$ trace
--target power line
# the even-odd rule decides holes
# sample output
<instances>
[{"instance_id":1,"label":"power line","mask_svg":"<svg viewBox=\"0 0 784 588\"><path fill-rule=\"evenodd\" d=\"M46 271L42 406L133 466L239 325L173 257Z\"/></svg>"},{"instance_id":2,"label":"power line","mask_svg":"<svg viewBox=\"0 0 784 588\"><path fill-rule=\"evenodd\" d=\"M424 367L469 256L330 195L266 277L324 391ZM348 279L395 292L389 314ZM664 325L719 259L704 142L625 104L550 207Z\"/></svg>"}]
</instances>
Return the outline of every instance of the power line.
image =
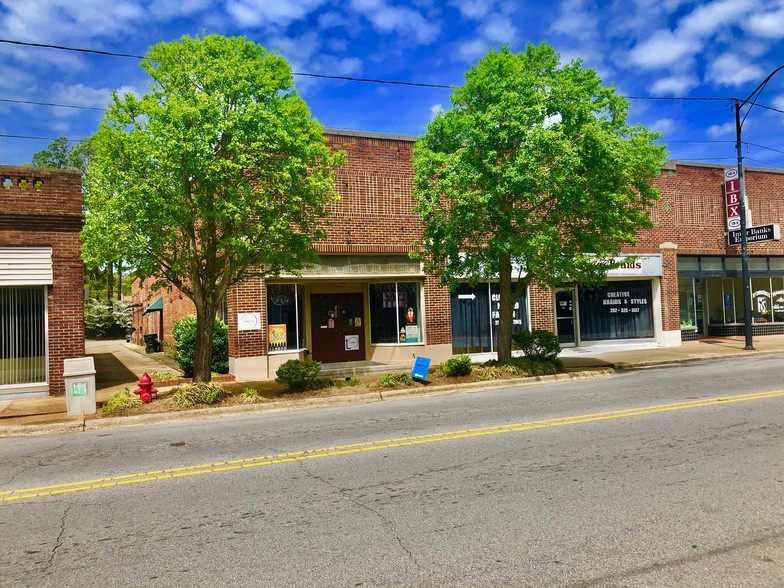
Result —
<instances>
[{"instance_id":1,"label":"power line","mask_svg":"<svg viewBox=\"0 0 784 588\"><path fill-rule=\"evenodd\" d=\"M744 141L743 144L774 152L782 154L784 154L784 150L780 150L753 143Z\"/></svg>"},{"instance_id":2,"label":"power line","mask_svg":"<svg viewBox=\"0 0 784 588\"><path fill-rule=\"evenodd\" d=\"M293 72L293 76L309 77L319 79L326 79L356 82L440 89L452 89L453 85L421 83L406 81L331 75L305 72ZM41 43L34 43L4 39L0 39L0 43L31 47L44 48L116 57L143 59L145 56L118 52L114 52ZM641 96L627 96L628 99L641 100L684 101L731 101L736 99L729 97L663 97Z\"/></svg>"},{"instance_id":3,"label":"power line","mask_svg":"<svg viewBox=\"0 0 784 588\"><path fill-rule=\"evenodd\" d=\"M769 162L756 159L748 157L745 158L745 160L752 161L769 166L774 169L784 169L780 166Z\"/></svg>"},{"instance_id":4,"label":"power line","mask_svg":"<svg viewBox=\"0 0 784 588\"><path fill-rule=\"evenodd\" d=\"M784 110L760 104L756 104L757 107L765 109L784 114Z\"/></svg>"},{"instance_id":5,"label":"power line","mask_svg":"<svg viewBox=\"0 0 784 588\"><path fill-rule=\"evenodd\" d=\"M29 136L6 134L0 134L0 138L26 139L31 140L43 140L52 141L58 138L52 137L47 137ZM71 139L66 139L70 142L77 142L77 140Z\"/></svg>"},{"instance_id":6,"label":"power line","mask_svg":"<svg viewBox=\"0 0 784 588\"><path fill-rule=\"evenodd\" d=\"M441 89L452 89L450 85L410 82L408 81L388 80L356 77L331 75L302 72L291 72L295 76L357 82L430 88ZM0 43L31 47L43 48L116 57L143 59L144 56L131 54L65 46L39 43L33 43L4 39L0 39Z\"/></svg>"},{"instance_id":7,"label":"power line","mask_svg":"<svg viewBox=\"0 0 784 588\"><path fill-rule=\"evenodd\" d=\"M4 98L0 98L0 102L31 105L48 106L53 107L100 111L104 111L105 109L97 107L93 107L74 105L55 103L32 101L10 99Z\"/></svg>"}]
</instances>

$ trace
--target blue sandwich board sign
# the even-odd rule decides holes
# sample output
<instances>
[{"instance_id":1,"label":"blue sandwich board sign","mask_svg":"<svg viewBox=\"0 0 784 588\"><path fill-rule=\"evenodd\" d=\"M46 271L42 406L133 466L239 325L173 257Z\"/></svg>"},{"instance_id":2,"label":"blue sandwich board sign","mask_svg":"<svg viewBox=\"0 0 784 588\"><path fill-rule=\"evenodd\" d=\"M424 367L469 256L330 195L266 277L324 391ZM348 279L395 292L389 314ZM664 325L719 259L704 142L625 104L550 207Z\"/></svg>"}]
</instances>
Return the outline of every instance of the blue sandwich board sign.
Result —
<instances>
[{"instance_id":1,"label":"blue sandwich board sign","mask_svg":"<svg viewBox=\"0 0 784 588\"><path fill-rule=\"evenodd\" d=\"M411 374L412 379L424 381L427 379L427 375L431 361L431 358L420 357L416 357L415 363Z\"/></svg>"}]
</instances>

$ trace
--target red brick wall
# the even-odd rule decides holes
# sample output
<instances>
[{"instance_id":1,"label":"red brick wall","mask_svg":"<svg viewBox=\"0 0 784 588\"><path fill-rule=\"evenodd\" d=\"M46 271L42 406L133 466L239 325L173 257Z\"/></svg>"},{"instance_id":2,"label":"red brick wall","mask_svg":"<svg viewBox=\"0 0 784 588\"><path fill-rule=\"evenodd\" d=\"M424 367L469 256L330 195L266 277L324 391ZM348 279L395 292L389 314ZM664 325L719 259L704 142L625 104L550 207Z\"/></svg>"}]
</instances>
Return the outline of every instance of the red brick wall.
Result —
<instances>
[{"instance_id":1,"label":"red brick wall","mask_svg":"<svg viewBox=\"0 0 784 588\"><path fill-rule=\"evenodd\" d=\"M63 359L84 356L83 264L80 255L80 232L83 218L82 209L81 175L79 171L0 166L0 230L0 247L52 247L53 284L47 288L48 307L49 389L51 395L64 395Z\"/></svg>"},{"instance_id":2,"label":"red brick wall","mask_svg":"<svg viewBox=\"0 0 784 588\"><path fill-rule=\"evenodd\" d=\"M676 163L674 170L663 170L653 183L661 191L661 198L651 210L651 217L654 227L639 233L639 245L623 248L627 252L657 252L660 244L668 241L678 244L678 255L740 255L740 246L727 246L723 187L723 167L707 164L692 165ZM747 195L754 225L760 225L784 222L784 172L747 167L745 174ZM749 255L784 255L784 241L766 241L749 244Z\"/></svg>"},{"instance_id":3,"label":"red brick wall","mask_svg":"<svg viewBox=\"0 0 784 588\"><path fill-rule=\"evenodd\" d=\"M154 290L150 288L155 280L149 279L142 283L139 279L132 281L132 299L134 304L133 321L134 332L131 340L138 345L144 345L143 335L148 334L157 334L161 339L160 328L161 313L156 311L143 315L144 310L161 295L163 299L163 333L164 349L175 343L171 333L174 322L196 312L194 303L176 288L170 287Z\"/></svg>"}]
</instances>

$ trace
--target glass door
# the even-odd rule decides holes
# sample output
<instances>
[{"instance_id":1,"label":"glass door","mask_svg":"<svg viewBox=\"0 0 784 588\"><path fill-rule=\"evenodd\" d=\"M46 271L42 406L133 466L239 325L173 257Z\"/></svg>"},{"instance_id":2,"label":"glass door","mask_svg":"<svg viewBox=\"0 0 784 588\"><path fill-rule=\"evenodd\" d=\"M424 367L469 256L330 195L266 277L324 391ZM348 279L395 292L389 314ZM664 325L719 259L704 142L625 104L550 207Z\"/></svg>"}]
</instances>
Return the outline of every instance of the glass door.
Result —
<instances>
[{"instance_id":1,"label":"glass door","mask_svg":"<svg viewBox=\"0 0 784 588\"><path fill-rule=\"evenodd\" d=\"M575 290L571 288L569 289L556 290L555 295L555 308L556 330L561 346L566 347L572 347L576 345L577 339L575 328L574 313L575 306L574 301Z\"/></svg>"}]
</instances>

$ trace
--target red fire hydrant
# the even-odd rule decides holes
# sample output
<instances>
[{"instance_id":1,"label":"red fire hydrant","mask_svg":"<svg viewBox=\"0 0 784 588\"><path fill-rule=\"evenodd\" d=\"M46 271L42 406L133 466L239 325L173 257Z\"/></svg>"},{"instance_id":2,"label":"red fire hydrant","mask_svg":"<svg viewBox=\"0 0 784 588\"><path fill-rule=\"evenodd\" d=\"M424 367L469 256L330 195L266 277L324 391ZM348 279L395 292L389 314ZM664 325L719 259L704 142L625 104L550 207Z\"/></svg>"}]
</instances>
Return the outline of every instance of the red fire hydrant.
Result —
<instances>
[{"instance_id":1,"label":"red fire hydrant","mask_svg":"<svg viewBox=\"0 0 784 588\"><path fill-rule=\"evenodd\" d=\"M151 403L153 393L157 396L158 390L153 387L153 382L149 375L145 372L141 377L138 383L138 388L134 390L134 394L139 395L140 399L143 403Z\"/></svg>"}]
</instances>

